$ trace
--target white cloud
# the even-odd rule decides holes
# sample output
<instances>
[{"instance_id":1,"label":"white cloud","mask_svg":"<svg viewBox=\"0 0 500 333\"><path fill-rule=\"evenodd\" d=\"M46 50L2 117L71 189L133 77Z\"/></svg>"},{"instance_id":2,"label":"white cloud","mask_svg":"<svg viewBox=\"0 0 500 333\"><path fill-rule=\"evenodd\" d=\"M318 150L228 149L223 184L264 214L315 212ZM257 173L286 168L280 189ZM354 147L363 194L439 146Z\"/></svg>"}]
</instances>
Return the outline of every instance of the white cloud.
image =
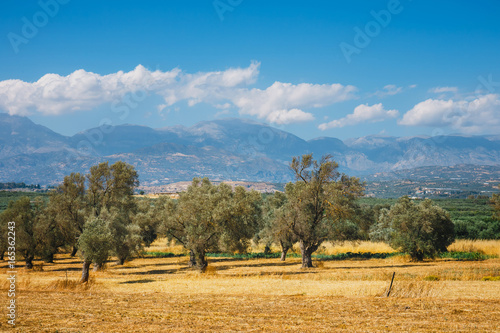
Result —
<instances>
[{"instance_id":1,"label":"white cloud","mask_svg":"<svg viewBox=\"0 0 500 333\"><path fill-rule=\"evenodd\" d=\"M447 87L436 87L429 89L429 92L432 93L440 94L445 93L456 93L458 92L458 88L456 87L451 87L445 86Z\"/></svg>"},{"instance_id":2,"label":"white cloud","mask_svg":"<svg viewBox=\"0 0 500 333\"><path fill-rule=\"evenodd\" d=\"M317 127L321 130L326 130L332 128L344 127L345 126L354 125L365 122L378 122L386 119L398 117L398 110L385 110L381 102L371 106L364 104L357 106L352 114L348 114L346 117L328 122L329 123L322 123Z\"/></svg>"},{"instance_id":3,"label":"white cloud","mask_svg":"<svg viewBox=\"0 0 500 333\"><path fill-rule=\"evenodd\" d=\"M181 100L187 100L190 106L208 99L222 89L226 89L253 83L257 78L260 64L255 62L247 68L232 68L222 72L214 72L190 74L183 73L180 69L174 69L166 72L158 71L150 71L141 65L129 72L125 73L121 71L107 75L101 75L83 70L78 70L66 76L61 76L57 74L47 74L35 82L31 83L18 80L8 80L0 82L0 107L12 114L26 115L34 112L38 112L46 115L55 115L72 112L78 110L88 110L105 103L113 102L119 102L126 94L140 91L158 94L164 98L166 106L170 106Z\"/></svg>"},{"instance_id":4,"label":"white cloud","mask_svg":"<svg viewBox=\"0 0 500 333\"><path fill-rule=\"evenodd\" d=\"M249 89L248 86L256 82L259 73L260 63L252 62L248 68L231 68L224 71L186 73L177 68L166 72L158 71L150 71L141 65L126 73L121 71L107 75L101 75L83 70L78 70L66 76L55 74L47 74L34 83L17 80L0 81L0 107L11 114L26 115L38 112L45 115L59 115L81 110L89 110L107 103L118 103L123 101L128 93L154 94L161 96L164 101L157 106L159 112L184 100L190 107L203 102L220 109L227 109L235 105L241 114L251 115L277 124L310 121L315 117L302 109L321 107L353 98L357 89L352 86L301 83L296 85L288 83L277 82L265 89Z\"/></svg>"},{"instance_id":5,"label":"white cloud","mask_svg":"<svg viewBox=\"0 0 500 333\"><path fill-rule=\"evenodd\" d=\"M168 85L174 83L180 72L177 68L169 72L151 72L139 64L134 70L127 73L121 71L103 76L82 70L78 70L67 76L61 76L57 74L46 74L37 81L32 83L16 80L0 81L0 107L6 110L11 114L26 115L36 111L46 115L55 115L72 112L78 110L87 110L107 102L122 98L125 94L143 89L152 85Z\"/></svg>"},{"instance_id":6,"label":"white cloud","mask_svg":"<svg viewBox=\"0 0 500 333\"><path fill-rule=\"evenodd\" d=\"M398 123L402 125L415 126L449 127L464 133L473 134L478 134L485 133L489 131L496 132L500 131L500 96L497 94L489 94L477 98L471 101L461 100L456 101L452 100L441 100L429 99L418 104L408 111Z\"/></svg>"},{"instance_id":7,"label":"white cloud","mask_svg":"<svg viewBox=\"0 0 500 333\"><path fill-rule=\"evenodd\" d=\"M397 87L396 85L390 84L385 86L384 85L383 89L374 93L373 96L377 96L381 98L388 96L392 96L400 93L403 92L403 88L401 87Z\"/></svg>"},{"instance_id":8,"label":"white cloud","mask_svg":"<svg viewBox=\"0 0 500 333\"><path fill-rule=\"evenodd\" d=\"M278 110L274 111L267 115L266 119L272 123L281 124L287 124L294 123L311 121L315 119L311 113L307 113L299 109L293 109L289 110Z\"/></svg>"},{"instance_id":9,"label":"white cloud","mask_svg":"<svg viewBox=\"0 0 500 333\"><path fill-rule=\"evenodd\" d=\"M217 118L222 116L227 115L231 113L231 111L227 109L223 110L222 110L218 112L214 115L214 118Z\"/></svg>"},{"instance_id":10,"label":"white cloud","mask_svg":"<svg viewBox=\"0 0 500 333\"><path fill-rule=\"evenodd\" d=\"M234 88L251 84L255 82L258 76L259 72L260 63L254 62L247 68L229 69L225 71L210 72L193 74L185 74L181 75L179 80L173 85L160 86L156 91L159 95L163 97L169 106L186 99L190 107L202 102L216 104L231 95Z\"/></svg>"},{"instance_id":11,"label":"white cloud","mask_svg":"<svg viewBox=\"0 0 500 333\"><path fill-rule=\"evenodd\" d=\"M357 89L352 86L344 86L339 84L324 85L303 83L296 85L288 83L276 82L265 90L257 89L241 89L233 96L227 96L240 110L241 114L253 115L277 124L285 124L313 120L314 116L310 113L303 112L302 108L317 108L354 98L354 94Z\"/></svg>"}]
</instances>

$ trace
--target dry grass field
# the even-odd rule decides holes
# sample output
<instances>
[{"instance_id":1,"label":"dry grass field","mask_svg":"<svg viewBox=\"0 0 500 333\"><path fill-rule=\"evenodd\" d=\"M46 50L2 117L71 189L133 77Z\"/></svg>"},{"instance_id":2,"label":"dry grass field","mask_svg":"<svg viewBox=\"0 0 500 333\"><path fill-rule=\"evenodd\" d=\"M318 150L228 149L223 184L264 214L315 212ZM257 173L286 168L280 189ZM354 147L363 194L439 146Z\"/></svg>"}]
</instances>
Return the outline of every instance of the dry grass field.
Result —
<instances>
[{"instance_id":1,"label":"dry grass field","mask_svg":"<svg viewBox=\"0 0 500 333\"><path fill-rule=\"evenodd\" d=\"M53 265L37 263L36 270L29 272L19 266L17 276L17 324L14 331L23 332L191 332L195 331L220 332L242 331L275 332L500 332L500 258L481 261L460 261L444 259L414 263L400 256L383 259L330 261L316 261L316 268L304 270L300 268L300 258L288 258L285 263L276 259L259 259L209 258L208 273L202 274L187 268L187 257L135 259L120 267L110 262L104 271L91 272L91 282L84 286L77 283L81 266L80 260L61 253ZM365 243L335 247L328 244L320 250L326 254L345 252L389 252L384 244ZM500 241L458 242L452 245L458 250L473 249L488 254L498 253ZM0 262L1 283L0 300L4 313L8 301L5 262ZM182 248L167 246L163 239L154 243L148 251L182 252ZM382 297L387 289L393 272L397 273L390 297ZM3 314L0 331L12 330Z\"/></svg>"}]
</instances>

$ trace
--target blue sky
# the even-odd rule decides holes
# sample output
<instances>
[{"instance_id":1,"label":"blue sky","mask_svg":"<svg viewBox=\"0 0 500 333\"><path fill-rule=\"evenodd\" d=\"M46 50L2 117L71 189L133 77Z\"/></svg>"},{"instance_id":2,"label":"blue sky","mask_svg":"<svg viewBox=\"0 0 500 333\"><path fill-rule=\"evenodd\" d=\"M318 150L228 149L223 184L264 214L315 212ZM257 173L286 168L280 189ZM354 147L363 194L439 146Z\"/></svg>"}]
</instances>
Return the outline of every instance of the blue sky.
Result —
<instances>
[{"instance_id":1,"label":"blue sky","mask_svg":"<svg viewBox=\"0 0 500 333\"><path fill-rule=\"evenodd\" d=\"M267 123L307 139L322 136L346 138L377 134L400 136L450 134L498 134L500 128L500 3L496 1L270 1L245 0L171 1L101 1L53 0L27 1L5 0L0 3L0 112L23 115L58 132L68 135L105 123L117 124L128 123L159 127L178 125L190 126L199 121L231 117L248 118Z\"/></svg>"}]
</instances>

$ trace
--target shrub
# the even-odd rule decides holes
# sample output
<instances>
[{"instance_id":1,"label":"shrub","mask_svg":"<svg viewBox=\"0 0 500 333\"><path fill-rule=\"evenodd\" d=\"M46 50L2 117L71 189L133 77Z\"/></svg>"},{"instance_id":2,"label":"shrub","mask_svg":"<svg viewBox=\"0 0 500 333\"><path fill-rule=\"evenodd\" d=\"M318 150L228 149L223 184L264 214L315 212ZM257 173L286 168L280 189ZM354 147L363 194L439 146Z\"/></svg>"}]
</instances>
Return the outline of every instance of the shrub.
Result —
<instances>
[{"instance_id":1,"label":"shrub","mask_svg":"<svg viewBox=\"0 0 500 333\"><path fill-rule=\"evenodd\" d=\"M500 276L486 276L482 278L482 281L500 281Z\"/></svg>"},{"instance_id":2,"label":"shrub","mask_svg":"<svg viewBox=\"0 0 500 333\"><path fill-rule=\"evenodd\" d=\"M430 275L425 277L424 276L423 280L428 281L438 281L441 279L438 276Z\"/></svg>"},{"instance_id":3,"label":"shrub","mask_svg":"<svg viewBox=\"0 0 500 333\"><path fill-rule=\"evenodd\" d=\"M390 210L384 209L381 212L378 223L371 234L372 238L388 242L390 246L401 251L409 254L414 261L420 261L427 257L434 257L438 254L446 251L447 247L454 241L454 226L448 213L443 209L433 204L431 200L425 200L418 205L405 196L399 199L397 203L391 206Z\"/></svg>"}]
</instances>

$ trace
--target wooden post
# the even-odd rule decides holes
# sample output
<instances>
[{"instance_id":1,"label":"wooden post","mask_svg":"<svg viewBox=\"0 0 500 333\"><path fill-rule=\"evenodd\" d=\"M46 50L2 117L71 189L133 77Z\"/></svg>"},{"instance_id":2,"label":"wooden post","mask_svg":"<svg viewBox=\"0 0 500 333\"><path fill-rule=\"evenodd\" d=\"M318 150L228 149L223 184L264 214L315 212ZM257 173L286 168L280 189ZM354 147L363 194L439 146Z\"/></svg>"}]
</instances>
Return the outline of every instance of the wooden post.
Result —
<instances>
[{"instance_id":1,"label":"wooden post","mask_svg":"<svg viewBox=\"0 0 500 333\"><path fill-rule=\"evenodd\" d=\"M386 297L389 297L392 287L394 278L395 276L395 272L393 272L393 273L390 285L386 295Z\"/></svg>"}]
</instances>

